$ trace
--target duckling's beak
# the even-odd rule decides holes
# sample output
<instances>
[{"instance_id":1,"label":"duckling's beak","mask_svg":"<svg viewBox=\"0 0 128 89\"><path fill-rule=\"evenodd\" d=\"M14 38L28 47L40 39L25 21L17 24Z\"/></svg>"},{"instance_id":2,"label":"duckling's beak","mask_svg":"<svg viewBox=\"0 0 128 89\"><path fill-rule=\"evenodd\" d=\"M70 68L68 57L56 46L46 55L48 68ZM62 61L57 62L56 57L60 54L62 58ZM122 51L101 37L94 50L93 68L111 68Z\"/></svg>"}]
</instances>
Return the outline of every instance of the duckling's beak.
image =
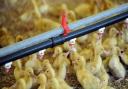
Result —
<instances>
[{"instance_id":1,"label":"duckling's beak","mask_svg":"<svg viewBox=\"0 0 128 89\"><path fill-rule=\"evenodd\" d=\"M38 54L37 56L39 60L42 60L44 57L44 55L40 55Z\"/></svg>"},{"instance_id":2,"label":"duckling's beak","mask_svg":"<svg viewBox=\"0 0 128 89\"><path fill-rule=\"evenodd\" d=\"M72 61L72 64L75 65L76 63L76 61Z\"/></svg>"},{"instance_id":3,"label":"duckling's beak","mask_svg":"<svg viewBox=\"0 0 128 89\"><path fill-rule=\"evenodd\" d=\"M119 35L121 34L121 32L117 30L116 29L116 34Z\"/></svg>"},{"instance_id":4,"label":"duckling's beak","mask_svg":"<svg viewBox=\"0 0 128 89\"><path fill-rule=\"evenodd\" d=\"M5 68L5 72L8 73L10 72L10 68Z\"/></svg>"},{"instance_id":5,"label":"duckling's beak","mask_svg":"<svg viewBox=\"0 0 128 89\"><path fill-rule=\"evenodd\" d=\"M68 53L64 53L65 57L68 57L70 54L70 52L66 52Z\"/></svg>"},{"instance_id":6,"label":"duckling's beak","mask_svg":"<svg viewBox=\"0 0 128 89\"><path fill-rule=\"evenodd\" d=\"M104 33L102 33L98 32L98 40L101 39L102 39Z\"/></svg>"},{"instance_id":7,"label":"duckling's beak","mask_svg":"<svg viewBox=\"0 0 128 89\"><path fill-rule=\"evenodd\" d=\"M110 54L110 52L106 50L104 50L103 53L105 56L109 56Z\"/></svg>"},{"instance_id":8,"label":"duckling's beak","mask_svg":"<svg viewBox=\"0 0 128 89\"><path fill-rule=\"evenodd\" d=\"M56 54L53 54L52 57L55 58L56 56Z\"/></svg>"}]
</instances>

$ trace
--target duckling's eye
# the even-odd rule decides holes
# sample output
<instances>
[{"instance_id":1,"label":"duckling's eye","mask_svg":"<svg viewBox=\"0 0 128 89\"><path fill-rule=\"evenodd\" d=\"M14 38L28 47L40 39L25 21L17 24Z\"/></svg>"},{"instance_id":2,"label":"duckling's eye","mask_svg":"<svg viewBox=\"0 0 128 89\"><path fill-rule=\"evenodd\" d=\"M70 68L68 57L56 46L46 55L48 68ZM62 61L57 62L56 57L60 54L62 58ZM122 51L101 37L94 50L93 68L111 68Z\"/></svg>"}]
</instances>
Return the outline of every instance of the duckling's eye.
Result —
<instances>
[{"instance_id":1,"label":"duckling's eye","mask_svg":"<svg viewBox=\"0 0 128 89\"><path fill-rule=\"evenodd\" d=\"M121 53L124 53L124 51L121 51Z\"/></svg>"}]
</instances>

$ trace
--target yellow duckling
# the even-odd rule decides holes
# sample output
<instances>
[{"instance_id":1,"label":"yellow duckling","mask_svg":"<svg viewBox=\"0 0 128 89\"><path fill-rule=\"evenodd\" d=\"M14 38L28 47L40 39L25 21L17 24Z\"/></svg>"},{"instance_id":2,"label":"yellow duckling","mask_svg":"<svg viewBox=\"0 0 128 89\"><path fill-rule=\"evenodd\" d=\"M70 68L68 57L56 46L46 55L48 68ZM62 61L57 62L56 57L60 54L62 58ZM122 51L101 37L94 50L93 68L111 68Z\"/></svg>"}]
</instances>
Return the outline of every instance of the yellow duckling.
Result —
<instances>
[{"instance_id":1,"label":"yellow duckling","mask_svg":"<svg viewBox=\"0 0 128 89\"><path fill-rule=\"evenodd\" d=\"M103 1L104 5L104 9L108 9L116 6L118 5L111 0L105 0Z\"/></svg>"},{"instance_id":2,"label":"yellow duckling","mask_svg":"<svg viewBox=\"0 0 128 89\"><path fill-rule=\"evenodd\" d=\"M24 70L28 73L29 73L29 77L31 77L27 80L31 80L27 82L29 83L27 84L30 84L31 86L31 82L30 81L32 80L32 87L38 86L37 85L37 77L34 73L33 68L31 68L29 67Z\"/></svg>"},{"instance_id":3,"label":"yellow duckling","mask_svg":"<svg viewBox=\"0 0 128 89\"><path fill-rule=\"evenodd\" d=\"M74 11L70 10L68 12L68 21L69 23L72 22L76 21L76 15Z\"/></svg>"},{"instance_id":4,"label":"yellow duckling","mask_svg":"<svg viewBox=\"0 0 128 89\"><path fill-rule=\"evenodd\" d=\"M26 85L26 89L30 89L34 86L36 85L36 76L35 76L32 68L28 67L29 68L25 68L25 73L24 71L25 74L23 78L25 81Z\"/></svg>"},{"instance_id":5,"label":"yellow duckling","mask_svg":"<svg viewBox=\"0 0 128 89\"><path fill-rule=\"evenodd\" d=\"M44 72L45 70L45 75L46 75L48 80L47 89L60 89L62 86L62 89L74 89L68 85L64 80L65 79L60 78L56 75L54 70L48 60L44 60L43 64ZM50 86L49 87L49 85L50 85Z\"/></svg>"},{"instance_id":6,"label":"yellow duckling","mask_svg":"<svg viewBox=\"0 0 128 89\"><path fill-rule=\"evenodd\" d=\"M47 0L41 0L42 2L34 0L31 0L32 4L34 8L35 9L29 10L28 10L22 14L21 13L20 20L26 22L27 22L33 19L33 17L38 17L36 18L41 19L42 15L43 14L47 14L49 10L49 6L46 1ZM42 5L39 5L40 4Z\"/></svg>"},{"instance_id":7,"label":"yellow duckling","mask_svg":"<svg viewBox=\"0 0 128 89\"><path fill-rule=\"evenodd\" d=\"M125 44L124 34L123 31L119 31L117 38L117 43L118 47L123 48L123 47Z\"/></svg>"},{"instance_id":8,"label":"yellow duckling","mask_svg":"<svg viewBox=\"0 0 128 89\"><path fill-rule=\"evenodd\" d=\"M80 54L76 51L72 51L69 55L70 60L73 61L77 59L78 58Z\"/></svg>"},{"instance_id":9,"label":"yellow duckling","mask_svg":"<svg viewBox=\"0 0 128 89\"><path fill-rule=\"evenodd\" d=\"M27 68L27 69L25 69L23 72L19 72L22 73L20 75L22 74L22 76L20 78L16 80L16 83L10 87L8 88L7 89L31 89L34 84L34 82L37 82L33 79L33 76L34 74L33 74L33 71L32 68ZM6 88L5 89L6 89Z\"/></svg>"},{"instance_id":10,"label":"yellow duckling","mask_svg":"<svg viewBox=\"0 0 128 89\"><path fill-rule=\"evenodd\" d=\"M69 42L65 42L62 46L64 51L68 52L69 50L70 52L71 47L69 46ZM81 48L79 44L77 43L74 44L74 45L78 52L82 51L81 50Z\"/></svg>"},{"instance_id":11,"label":"yellow duckling","mask_svg":"<svg viewBox=\"0 0 128 89\"><path fill-rule=\"evenodd\" d=\"M38 88L39 89L46 89L46 87L47 79L45 75L46 74L40 73L37 78L37 82L40 84Z\"/></svg>"},{"instance_id":12,"label":"yellow duckling","mask_svg":"<svg viewBox=\"0 0 128 89\"><path fill-rule=\"evenodd\" d=\"M56 51L58 48L58 53L59 51L58 55L54 61L53 66L55 69L57 77L64 79L65 79L66 75L66 70L68 65L69 66L70 65L70 61L68 60L63 52L61 47L56 47Z\"/></svg>"},{"instance_id":13,"label":"yellow duckling","mask_svg":"<svg viewBox=\"0 0 128 89\"><path fill-rule=\"evenodd\" d=\"M25 64L25 68L30 68L28 67L33 68L34 72L38 74L42 69L41 63L37 57L37 54L33 54L31 55L30 55L28 60Z\"/></svg>"},{"instance_id":14,"label":"yellow duckling","mask_svg":"<svg viewBox=\"0 0 128 89\"><path fill-rule=\"evenodd\" d=\"M24 39L22 35L17 35L16 38L16 42L22 41Z\"/></svg>"},{"instance_id":15,"label":"yellow duckling","mask_svg":"<svg viewBox=\"0 0 128 89\"><path fill-rule=\"evenodd\" d=\"M49 9L51 10L49 12L52 16L59 17L63 10L64 11L68 12L68 6L67 5L63 3L64 4L61 4L57 6L55 6Z\"/></svg>"},{"instance_id":16,"label":"yellow duckling","mask_svg":"<svg viewBox=\"0 0 128 89\"><path fill-rule=\"evenodd\" d=\"M42 4L39 8L39 10L41 14L46 13L48 12L50 8L46 0L42 0Z\"/></svg>"},{"instance_id":17,"label":"yellow duckling","mask_svg":"<svg viewBox=\"0 0 128 89\"><path fill-rule=\"evenodd\" d=\"M60 17L63 12L63 11L67 13L68 19L69 24L70 22L74 22L76 19L76 15L74 11L69 9L67 5L63 3L62 4L55 6L49 9L49 13L53 16L56 17Z\"/></svg>"},{"instance_id":18,"label":"yellow duckling","mask_svg":"<svg viewBox=\"0 0 128 89\"><path fill-rule=\"evenodd\" d=\"M1 38L0 36L1 47L2 45L2 47L15 43L14 37L13 36L7 28L3 27L0 29Z\"/></svg>"},{"instance_id":19,"label":"yellow duckling","mask_svg":"<svg viewBox=\"0 0 128 89\"><path fill-rule=\"evenodd\" d=\"M58 56L58 58L57 56L54 62L53 67L55 68L56 72L56 77L59 82L59 83L62 88L63 89L74 89L66 83L64 79L65 79L67 71L65 70L67 70L67 66L69 66L70 62L66 57L62 51L63 50L59 47L56 47L61 50Z\"/></svg>"},{"instance_id":20,"label":"yellow duckling","mask_svg":"<svg viewBox=\"0 0 128 89\"><path fill-rule=\"evenodd\" d=\"M21 78L17 81L16 86L16 88L19 89L27 89L25 80L22 78Z\"/></svg>"},{"instance_id":21,"label":"yellow duckling","mask_svg":"<svg viewBox=\"0 0 128 89\"><path fill-rule=\"evenodd\" d=\"M95 53L93 59L90 60L87 64L87 68L90 72L94 74L98 73L98 70L99 72L102 64L102 59L99 53Z\"/></svg>"},{"instance_id":22,"label":"yellow duckling","mask_svg":"<svg viewBox=\"0 0 128 89\"><path fill-rule=\"evenodd\" d=\"M57 22L47 18L40 18L42 19L37 19L34 21L35 27L37 30L42 31L47 31L60 26L61 25Z\"/></svg>"},{"instance_id":23,"label":"yellow duckling","mask_svg":"<svg viewBox=\"0 0 128 89\"><path fill-rule=\"evenodd\" d=\"M91 48L84 48L80 53L80 55L84 57L86 60L86 61L90 61L88 60L92 59L93 53L93 49Z\"/></svg>"},{"instance_id":24,"label":"yellow duckling","mask_svg":"<svg viewBox=\"0 0 128 89\"><path fill-rule=\"evenodd\" d=\"M85 45L86 41L87 41L88 35L85 35L77 38L77 42L82 45Z\"/></svg>"},{"instance_id":25,"label":"yellow duckling","mask_svg":"<svg viewBox=\"0 0 128 89\"><path fill-rule=\"evenodd\" d=\"M103 52L103 48L101 42L102 41L98 39L97 41L92 42L93 52L93 57L89 60L91 61L87 62L87 66L86 66L89 71L94 74L98 73L99 72L102 65L102 60L101 55ZM97 35L96 34L96 36L97 36Z\"/></svg>"},{"instance_id":26,"label":"yellow duckling","mask_svg":"<svg viewBox=\"0 0 128 89\"><path fill-rule=\"evenodd\" d=\"M126 71L124 67L121 63L119 59L118 53L119 51L117 50L120 50L116 47L115 46L112 50L112 55L109 62L109 67L113 75L114 76L118 78L120 78L120 80L124 78L126 74Z\"/></svg>"},{"instance_id":27,"label":"yellow duckling","mask_svg":"<svg viewBox=\"0 0 128 89\"><path fill-rule=\"evenodd\" d=\"M95 75L100 79L101 83L101 87L103 87L100 89L106 89L108 85L109 76L106 71L103 64L102 65L100 71Z\"/></svg>"},{"instance_id":28,"label":"yellow duckling","mask_svg":"<svg viewBox=\"0 0 128 89\"><path fill-rule=\"evenodd\" d=\"M109 71L109 66L108 65L110 60L110 56L106 57L103 61L103 64L107 72Z\"/></svg>"},{"instance_id":29,"label":"yellow duckling","mask_svg":"<svg viewBox=\"0 0 128 89\"><path fill-rule=\"evenodd\" d=\"M22 65L21 60L16 60L14 63L15 69L14 70L14 74L16 81L20 79L20 78L24 76L24 72L23 74L24 71L22 67Z\"/></svg>"},{"instance_id":30,"label":"yellow duckling","mask_svg":"<svg viewBox=\"0 0 128 89\"><path fill-rule=\"evenodd\" d=\"M119 33L116 28L112 27L109 31L109 33L108 37L106 37L103 41L103 45L104 49L110 52L112 47L117 46L117 37L116 39L117 33Z\"/></svg>"},{"instance_id":31,"label":"yellow duckling","mask_svg":"<svg viewBox=\"0 0 128 89\"><path fill-rule=\"evenodd\" d=\"M40 18L41 18L41 13L45 13L48 12L49 7L45 0L41 0L43 1L43 5L40 7L39 8L38 4L36 0L31 0L34 7L34 11L35 11L37 17Z\"/></svg>"},{"instance_id":32,"label":"yellow duckling","mask_svg":"<svg viewBox=\"0 0 128 89\"><path fill-rule=\"evenodd\" d=\"M44 60L43 63L43 70L47 78L47 82L46 89L61 89L59 82L56 77L55 71L54 70L49 62L49 60Z\"/></svg>"},{"instance_id":33,"label":"yellow duckling","mask_svg":"<svg viewBox=\"0 0 128 89\"><path fill-rule=\"evenodd\" d=\"M103 47L101 42L101 39L99 39L99 37L97 33L93 33L88 36L89 39L91 39L89 40L90 42L88 43L89 44L88 47L85 48L80 52L80 55L84 56L85 59L86 59L86 61L90 61L91 59L93 59L93 56L94 56L93 50L94 51L94 47L97 53L102 53L97 51L103 51ZM91 41L90 40L91 40Z\"/></svg>"},{"instance_id":34,"label":"yellow duckling","mask_svg":"<svg viewBox=\"0 0 128 89\"><path fill-rule=\"evenodd\" d=\"M76 73L77 78L80 83L84 89L101 89L100 82L100 80L96 77L89 71L87 70L85 66L86 66L86 64L84 58L85 57L80 56L79 58L74 61L73 62L74 69Z\"/></svg>"},{"instance_id":35,"label":"yellow duckling","mask_svg":"<svg viewBox=\"0 0 128 89\"><path fill-rule=\"evenodd\" d=\"M1 89L28 89L26 87L26 83L24 79L23 78L19 78L21 79L17 80L15 84L10 87L4 87Z\"/></svg>"},{"instance_id":36,"label":"yellow duckling","mask_svg":"<svg viewBox=\"0 0 128 89\"><path fill-rule=\"evenodd\" d=\"M63 54L63 49L60 47L58 46L54 48L53 58L54 57L55 58L61 54L62 52Z\"/></svg>"},{"instance_id":37,"label":"yellow duckling","mask_svg":"<svg viewBox=\"0 0 128 89\"><path fill-rule=\"evenodd\" d=\"M83 18L87 16L91 15L92 11L92 6L88 5L90 4L84 3L79 5L74 9L74 10L76 14L79 18Z\"/></svg>"}]
</instances>

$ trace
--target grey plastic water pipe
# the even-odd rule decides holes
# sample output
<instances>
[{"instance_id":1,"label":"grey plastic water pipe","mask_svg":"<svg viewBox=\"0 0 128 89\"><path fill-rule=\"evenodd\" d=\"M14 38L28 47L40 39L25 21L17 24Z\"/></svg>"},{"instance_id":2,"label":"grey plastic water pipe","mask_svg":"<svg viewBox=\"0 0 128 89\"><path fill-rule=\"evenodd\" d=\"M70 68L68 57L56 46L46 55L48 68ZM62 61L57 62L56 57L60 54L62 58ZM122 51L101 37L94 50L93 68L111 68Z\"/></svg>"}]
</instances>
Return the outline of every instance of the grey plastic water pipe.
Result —
<instances>
[{"instance_id":1,"label":"grey plastic water pipe","mask_svg":"<svg viewBox=\"0 0 128 89\"><path fill-rule=\"evenodd\" d=\"M55 37L63 33L63 31L62 27L57 27L59 28L56 28L50 31L46 32L34 37L30 38L14 44L8 46L0 49L0 57L10 54L17 51L31 46L42 42L45 41L50 38ZM107 17L110 17L116 14L116 13L120 13L125 11L128 10L128 3L121 5L112 9L102 12L96 15L85 18L73 23L69 24L69 28L72 30L74 30L78 28L84 27L90 24L101 20Z\"/></svg>"},{"instance_id":2,"label":"grey plastic water pipe","mask_svg":"<svg viewBox=\"0 0 128 89\"><path fill-rule=\"evenodd\" d=\"M19 50L15 52L5 56L1 57L0 58L0 66L1 66L9 62L21 59L24 57L37 52L43 49L51 48L52 47L62 44L67 41L71 40L71 39L79 37L92 32L96 31L101 28L104 27L117 23L127 18L128 18L128 9L127 11L120 13L119 13L114 16L110 16L112 17L107 18L95 23L93 23L83 28L81 28L77 30L71 32L65 36L64 35L60 35L56 37L53 37L45 41L40 43L26 48L21 50Z\"/></svg>"}]
</instances>

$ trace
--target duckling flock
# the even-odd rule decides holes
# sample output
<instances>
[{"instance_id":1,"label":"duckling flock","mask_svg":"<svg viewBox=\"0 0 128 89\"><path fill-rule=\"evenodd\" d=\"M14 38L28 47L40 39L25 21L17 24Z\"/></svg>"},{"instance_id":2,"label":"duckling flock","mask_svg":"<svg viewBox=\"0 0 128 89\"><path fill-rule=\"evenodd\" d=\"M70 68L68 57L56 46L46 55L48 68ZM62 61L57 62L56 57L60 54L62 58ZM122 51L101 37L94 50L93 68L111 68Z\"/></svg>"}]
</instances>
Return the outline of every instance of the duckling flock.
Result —
<instances>
[{"instance_id":1,"label":"duckling flock","mask_svg":"<svg viewBox=\"0 0 128 89\"><path fill-rule=\"evenodd\" d=\"M15 78L15 82L12 86L8 87L4 87L1 89L58 89L78 89L71 85L66 81L67 74L70 73L77 77L77 81L79 82L83 89L115 89L108 85L109 79L112 76L116 78L118 83L119 82L124 79L126 75L126 66L128 66L128 18L125 21L115 25L109 27L105 27L100 29L95 32L88 34L78 38L75 38L61 45L55 47L42 50L36 53L24 58L22 58L4 66L8 73L10 67L14 65L14 69L13 73ZM39 7L38 3L34 0L31 0L34 10L30 10L23 13L17 19L21 21L16 24L14 21L14 25L18 25L24 28L26 28L26 26L22 24L24 23L28 24L30 21L35 27L28 25L27 31L29 31L28 36L33 36L37 33L43 32L49 29L60 26L60 25L54 17L58 19L60 11L64 11L68 12L69 16L69 22L73 22L78 18L82 18L88 16L93 13L95 14L99 11L98 6L99 2L95 2L91 0L87 3L78 5L73 11L69 9L66 4L59 5L60 7L52 8L43 0L43 5ZM20 41L26 38L26 33L22 35L17 32L14 36L9 30L8 26L4 25L0 29L0 36L1 34L0 42L0 46L3 47L10 44ZM102 4L101 9L102 10L110 8L115 5L111 2L104 0L104 4ZM47 18L42 18L42 14L45 16L50 14L55 21L51 20ZM17 0L11 0L13 2L9 1L13 7L17 2ZM97 3L97 7L92 5L92 4ZM32 27L35 31L31 31ZM16 27L18 30L21 28ZM11 29L15 27L11 26ZM85 13L82 12L89 12Z\"/></svg>"}]
</instances>

